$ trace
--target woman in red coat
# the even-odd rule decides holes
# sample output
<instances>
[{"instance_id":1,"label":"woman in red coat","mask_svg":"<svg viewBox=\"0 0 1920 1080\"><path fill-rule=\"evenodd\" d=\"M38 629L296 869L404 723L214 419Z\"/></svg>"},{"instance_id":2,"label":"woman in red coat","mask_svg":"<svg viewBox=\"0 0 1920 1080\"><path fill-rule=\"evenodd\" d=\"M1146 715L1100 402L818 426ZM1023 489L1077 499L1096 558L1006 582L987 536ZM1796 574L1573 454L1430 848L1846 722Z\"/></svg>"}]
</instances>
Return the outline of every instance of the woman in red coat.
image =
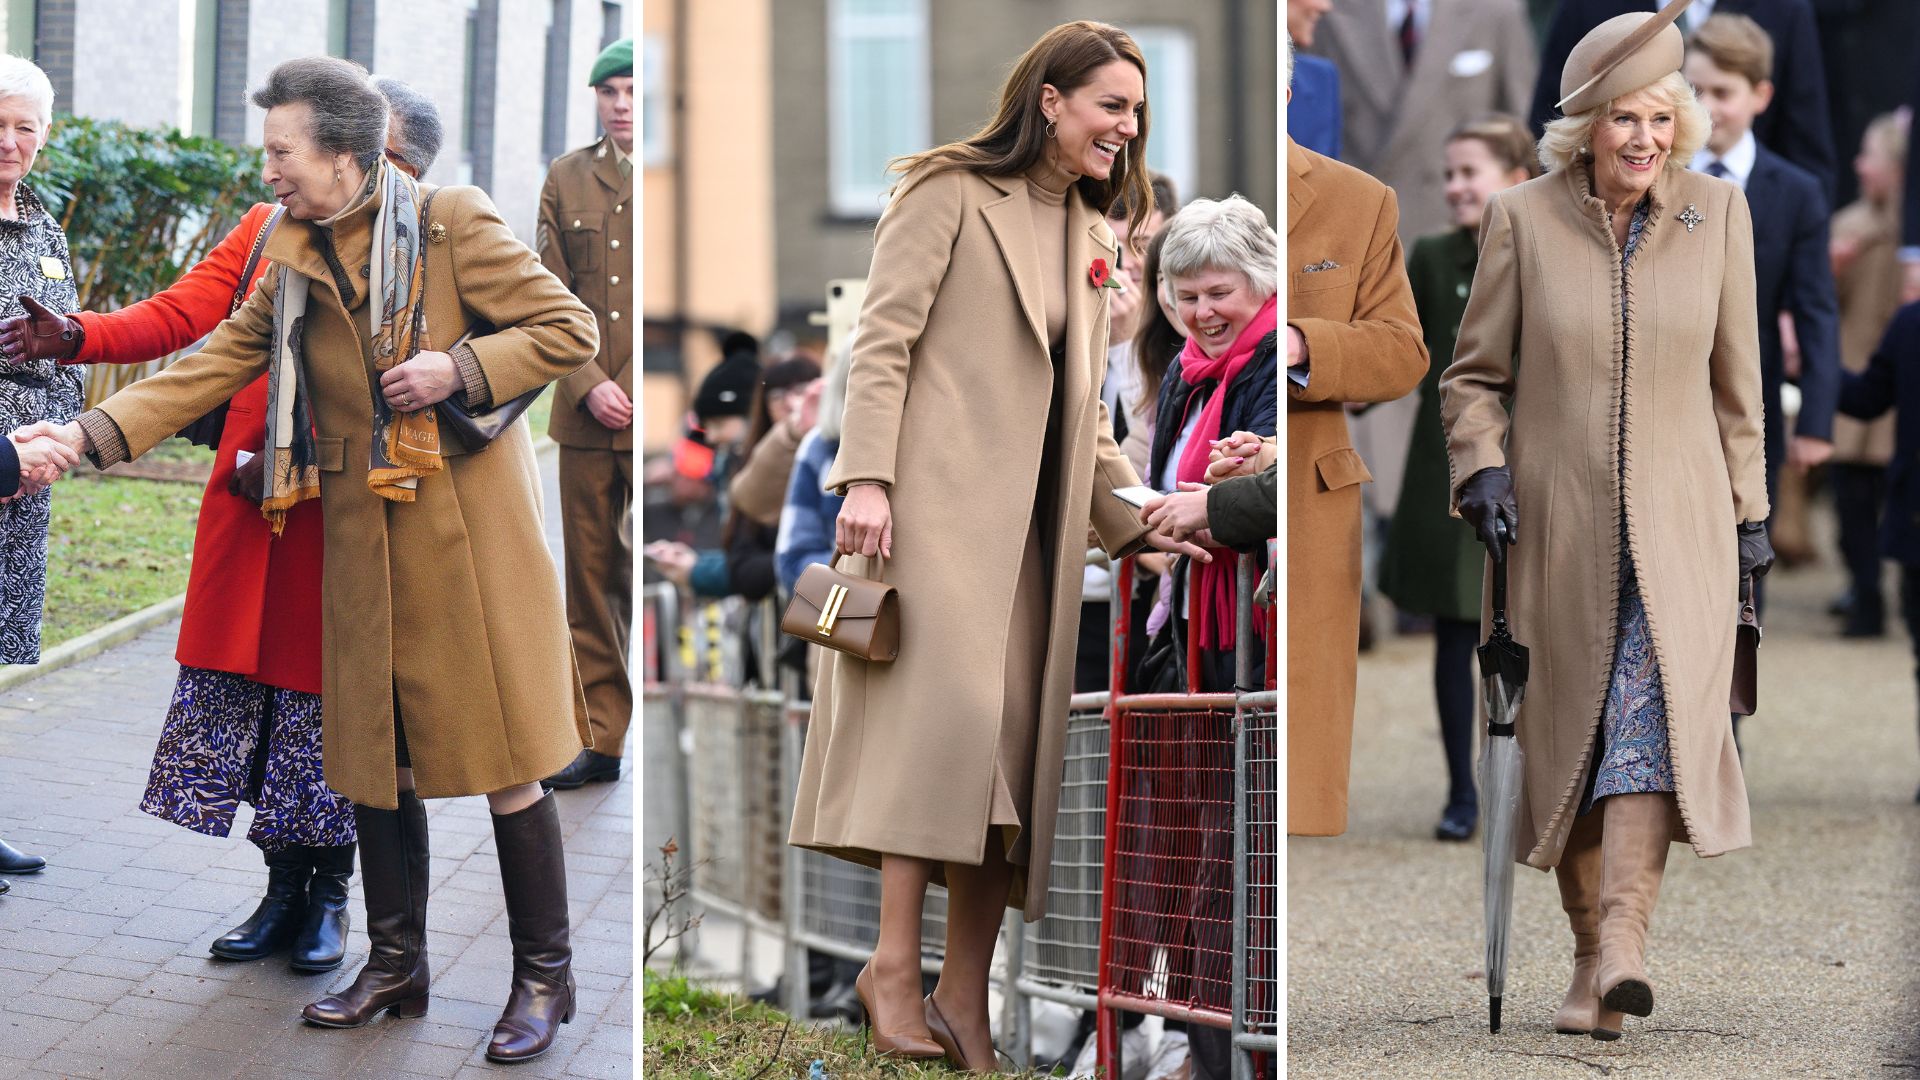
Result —
<instances>
[{"instance_id":1,"label":"woman in red coat","mask_svg":"<svg viewBox=\"0 0 1920 1080\"><path fill-rule=\"evenodd\" d=\"M319 500L304 501L289 511L283 532L276 537L257 504L262 463L268 378L264 375L229 401L200 513L176 659L182 665L140 809L200 833L227 836L240 801L255 807L247 838L262 849L269 872L267 894L250 918L211 945L213 955L230 960L262 959L291 944L293 969L311 972L332 970L342 962L356 837L352 803L324 783L321 745L321 632L322 520ZM281 208L260 203L200 262L164 292L116 312L61 316L33 304L27 316L0 323L0 349L66 363L144 363L195 343L226 319L269 267L255 256ZM385 79L375 82L392 107L386 156L415 178L429 166L440 145L441 124L430 103Z\"/></svg>"}]
</instances>

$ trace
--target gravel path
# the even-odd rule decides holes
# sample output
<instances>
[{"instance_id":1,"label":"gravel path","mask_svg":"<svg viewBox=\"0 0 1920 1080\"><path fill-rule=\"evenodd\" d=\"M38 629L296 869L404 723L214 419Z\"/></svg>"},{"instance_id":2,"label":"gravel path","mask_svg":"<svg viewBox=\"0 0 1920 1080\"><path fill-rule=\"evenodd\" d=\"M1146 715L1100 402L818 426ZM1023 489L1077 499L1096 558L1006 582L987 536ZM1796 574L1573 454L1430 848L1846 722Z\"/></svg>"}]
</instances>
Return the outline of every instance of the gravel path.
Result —
<instances>
[{"instance_id":1,"label":"gravel path","mask_svg":"<svg viewBox=\"0 0 1920 1080\"><path fill-rule=\"evenodd\" d=\"M1920 863L1920 807L1913 802L1920 771L1912 655L1896 621L1885 641L1843 643L1823 609L1841 582L1831 568L1775 575L1761 662L1761 714L1742 726L1756 846L1708 861L1676 845L1652 926L1649 962L1659 1008L1613 1044L1553 1034L1550 1024L1571 968L1571 941L1551 875L1520 868L1503 1034L1487 1034L1477 845L1442 845L1429 838L1445 796L1444 768L1431 696L1431 638L1394 639L1361 660L1349 832L1342 838L1289 840L1288 1075L1295 1077L1569 1077L1633 1073L1678 1077L1899 1077L1920 1075Z\"/></svg>"}]
</instances>

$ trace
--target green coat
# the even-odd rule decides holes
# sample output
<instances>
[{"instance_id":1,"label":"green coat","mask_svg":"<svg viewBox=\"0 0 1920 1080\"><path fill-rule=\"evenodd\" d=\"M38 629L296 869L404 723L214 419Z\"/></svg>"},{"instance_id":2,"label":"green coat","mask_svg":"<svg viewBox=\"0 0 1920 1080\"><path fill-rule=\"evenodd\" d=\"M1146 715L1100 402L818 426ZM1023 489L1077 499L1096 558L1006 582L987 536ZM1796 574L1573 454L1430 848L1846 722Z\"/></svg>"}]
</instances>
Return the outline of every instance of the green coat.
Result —
<instances>
[{"instance_id":1,"label":"green coat","mask_svg":"<svg viewBox=\"0 0 1920 1080\"><path fill-rule=\"evenodd\" d=\"M1480 621L1485 552L1469 525L1449 513L1450 482L1446 439L1441 425L1440 376L1453 359L1456 340L1477 263L1477 240L1470 230L1458 229L1417 239L1410 253L1408 273L1425 342L1432 360L1419 388L1419 407L1409 444L1403 482L1379 570L1379 589L1404 612L1463 621Z\"/></svg>"}]
</instances>

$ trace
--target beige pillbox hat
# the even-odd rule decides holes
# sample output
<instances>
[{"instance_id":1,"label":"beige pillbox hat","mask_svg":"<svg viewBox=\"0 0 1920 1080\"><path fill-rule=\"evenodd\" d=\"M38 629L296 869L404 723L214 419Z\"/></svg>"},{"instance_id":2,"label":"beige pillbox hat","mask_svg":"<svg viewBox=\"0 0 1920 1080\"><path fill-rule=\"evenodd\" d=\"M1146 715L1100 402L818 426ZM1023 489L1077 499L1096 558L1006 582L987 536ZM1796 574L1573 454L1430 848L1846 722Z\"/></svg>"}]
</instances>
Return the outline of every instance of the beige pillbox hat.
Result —
<instances>
[{"instance_id":1,"label":"beige pillbox hat","mask_svg":"<svg viewBox=\"0 0 1920 1080\"><path fill-rule=\"evenodd\" d=\"M1642 89L1681 69L1684 62L1685 41L1675 22L1692 0L1673 0L1657 13L1630 13L1611 18L1587 33L1571 51L1561 74L1561 100L1556 107L1569 117Z\"/></svg>"}]
</instances>

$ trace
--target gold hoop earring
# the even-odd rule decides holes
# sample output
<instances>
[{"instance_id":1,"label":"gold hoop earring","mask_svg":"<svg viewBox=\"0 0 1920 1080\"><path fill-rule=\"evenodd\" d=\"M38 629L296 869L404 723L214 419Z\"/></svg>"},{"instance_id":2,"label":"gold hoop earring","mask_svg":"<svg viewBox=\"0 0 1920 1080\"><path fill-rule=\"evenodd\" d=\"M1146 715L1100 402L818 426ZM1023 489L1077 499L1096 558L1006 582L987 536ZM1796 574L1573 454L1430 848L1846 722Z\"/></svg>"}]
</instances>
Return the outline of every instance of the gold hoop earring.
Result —
<instances>
[{"instance_id":1,"label":"gold hoop earring","mask_svg":"<svg viewBox=\"0 0 1920 1080\"><path fill-rule=\"evenodd\" d=\"M1057 122L1050 119L1047 124L1045 130L1045 134L1048 139L1052 139L1056 137L1057 131Z\"/></svg>"}]
</instances>

